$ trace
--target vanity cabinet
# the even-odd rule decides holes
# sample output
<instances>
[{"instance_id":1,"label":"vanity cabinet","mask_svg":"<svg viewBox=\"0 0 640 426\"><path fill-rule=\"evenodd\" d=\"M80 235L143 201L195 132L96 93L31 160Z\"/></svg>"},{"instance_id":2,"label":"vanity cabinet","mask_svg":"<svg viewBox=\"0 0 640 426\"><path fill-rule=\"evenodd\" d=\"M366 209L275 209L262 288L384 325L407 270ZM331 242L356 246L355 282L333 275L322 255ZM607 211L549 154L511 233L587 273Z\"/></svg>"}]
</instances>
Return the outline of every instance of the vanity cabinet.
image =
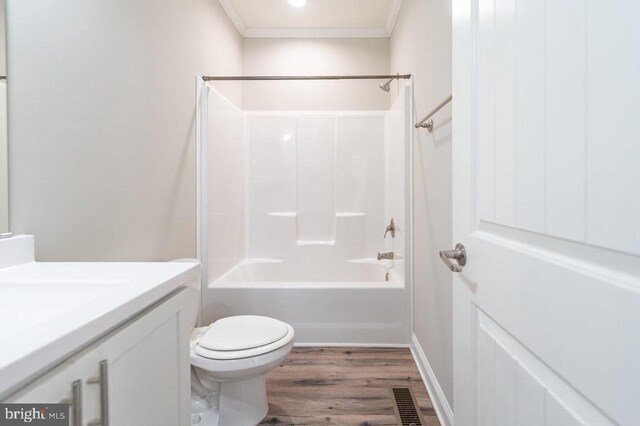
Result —
<instances>
[{"instance_id":1,"label":"vanity cabinet","mask_svg":"<svg viewBox=\"0 0 640 426\"><path fill-rule=\"evenodd\" d=\"M190 424L190 376L189 335L195 321L197 302L196 289L186 286L161 301L86 347L8 398L6 402L43 403L54 403L68 400L71 404L71 426L87 425L117 426L124 425L162 425L173 426Z\"/></svg>"}]
</instances>

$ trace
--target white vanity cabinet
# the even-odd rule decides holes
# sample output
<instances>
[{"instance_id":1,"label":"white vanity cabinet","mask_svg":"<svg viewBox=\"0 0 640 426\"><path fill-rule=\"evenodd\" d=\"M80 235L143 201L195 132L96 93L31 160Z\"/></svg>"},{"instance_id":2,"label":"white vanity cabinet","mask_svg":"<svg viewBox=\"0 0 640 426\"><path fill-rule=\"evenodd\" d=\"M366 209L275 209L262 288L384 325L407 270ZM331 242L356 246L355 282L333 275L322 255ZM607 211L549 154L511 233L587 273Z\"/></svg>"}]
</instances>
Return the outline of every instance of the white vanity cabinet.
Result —
<instances>
[{"instance_id":1,"label":"white vanity cabinet","mask_svg":"<svg viewBox=\"0 0 640 426\"><path fill-rule=\"evenodd\" d=\"M87 336L88 346L9 397L5 402L44 403L54 403L66 400L71 402L71 425L135 426L190 425L190 379L189 334L195 322L197 306L197 291L191 286L181 288L96 341L91 342L95 337Z\"/></svg>"}]
</instances>

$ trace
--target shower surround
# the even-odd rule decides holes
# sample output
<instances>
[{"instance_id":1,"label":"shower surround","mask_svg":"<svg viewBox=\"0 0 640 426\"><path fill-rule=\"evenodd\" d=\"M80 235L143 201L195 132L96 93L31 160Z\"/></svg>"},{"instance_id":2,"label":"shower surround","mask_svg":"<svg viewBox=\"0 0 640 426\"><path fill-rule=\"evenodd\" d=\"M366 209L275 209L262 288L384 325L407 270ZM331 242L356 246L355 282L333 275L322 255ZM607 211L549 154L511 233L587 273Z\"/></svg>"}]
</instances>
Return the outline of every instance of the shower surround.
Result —
<instances>
[{"instance_id":1,"label":"shower surround","mask_svg":"<svg viewBox=\"0 0 640 426\"><path fill-rule=\"evenodd\" d=\"M383 250L382 232L385 227L384 195L385 191L384 138L385 113L378 113L247 113L246 118L248 149L248 196L247 201L248 229L247 252L251 259L276 259L298 264L303 269L321 264L328 268L334 267L339 262L357 261L375 257L377 249ZM312 280L327 281L321 273Z\"/></svg>"},{"instance_id":2,"label":"shower surround","mask_svg":"<svg viewBox=\"0 0 640 426\"><path fill-rule=\"evenodd\" d=\"M403 345L408 343L410 324L410 292L406 282L406 258L411 248L407 237L410 221L407 208L410 124L410 87L407 83L389 111L321 111L243 112L212 88L205 85L201 91L200 118L203 183L200 190L202 219L200 255L206 270L203 286L203 323L229 315L250 314L271 316L290 323L296 330L296 343L306 345ZM382 238L391 217L397 223L396 237ZM396 259L377 261L376 254L384 251L396 253Z\"/></svg>"}]
</instances>

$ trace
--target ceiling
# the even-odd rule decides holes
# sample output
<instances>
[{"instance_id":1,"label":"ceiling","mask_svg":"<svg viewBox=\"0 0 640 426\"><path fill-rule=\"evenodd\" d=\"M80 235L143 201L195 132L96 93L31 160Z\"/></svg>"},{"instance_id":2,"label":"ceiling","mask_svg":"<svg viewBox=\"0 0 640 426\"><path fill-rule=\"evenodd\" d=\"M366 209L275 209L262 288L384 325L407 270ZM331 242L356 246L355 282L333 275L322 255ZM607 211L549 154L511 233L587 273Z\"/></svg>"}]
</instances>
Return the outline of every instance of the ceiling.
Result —
<instances>
[{"instance_id":1,"label":"ceiling","mask_svg":"<svg viewBox=\"0 0 640 426\"><path fill-rule=\"evenodd\" d=\"M304 7L294 7L286 0L218 0L241 35L247 38L371 38L390 37L403 0L306 0Z\"/></svg>"}]
</instances>

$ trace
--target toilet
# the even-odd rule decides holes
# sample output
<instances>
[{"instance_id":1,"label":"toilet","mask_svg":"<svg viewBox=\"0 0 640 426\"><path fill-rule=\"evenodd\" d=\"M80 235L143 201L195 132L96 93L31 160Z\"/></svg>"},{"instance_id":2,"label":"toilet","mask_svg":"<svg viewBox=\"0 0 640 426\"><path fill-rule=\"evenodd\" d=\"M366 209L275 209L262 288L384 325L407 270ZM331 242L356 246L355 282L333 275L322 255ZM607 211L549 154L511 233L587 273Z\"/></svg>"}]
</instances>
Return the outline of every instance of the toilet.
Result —
<instances>
[{"instance_id":1,"label":"toilet","mask_svg":"<svg viewBox=\"0 0 640 426\"><path fill-rule=\"evenodd\" d=\"M191 336L190 353L192 370L191 379L191 417L192 425L208 426L256 426L268 413L268 406L265 382L265 374L282 362L293 347L294 329L286 323L269 317L246 315L223 318L206 327L195 328Z\"/></svg>"}]
</instances>

